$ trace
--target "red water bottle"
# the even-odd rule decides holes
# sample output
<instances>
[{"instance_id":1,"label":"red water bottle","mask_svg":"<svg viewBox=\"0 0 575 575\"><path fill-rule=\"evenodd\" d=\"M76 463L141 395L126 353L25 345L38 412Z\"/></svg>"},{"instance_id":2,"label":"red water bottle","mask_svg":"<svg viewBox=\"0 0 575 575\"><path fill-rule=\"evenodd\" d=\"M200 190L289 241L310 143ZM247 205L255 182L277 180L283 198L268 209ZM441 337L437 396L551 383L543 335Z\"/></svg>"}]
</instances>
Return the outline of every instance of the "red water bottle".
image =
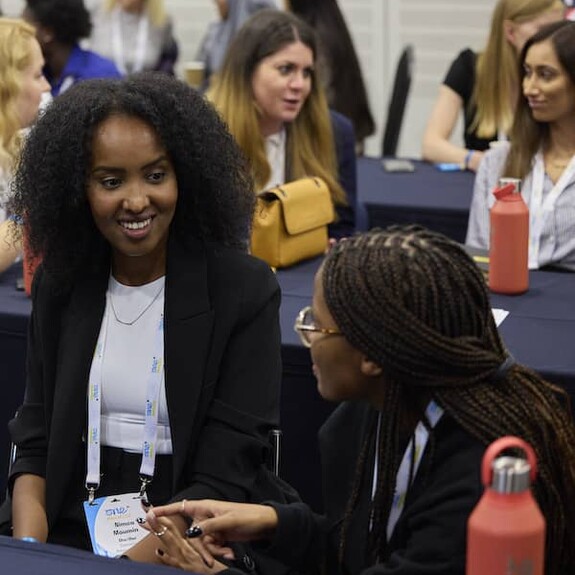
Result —
<instances>
[{"instance_id":1,"label":"red water bottle","mask_svg":"<svg viewBox=\"0 0 575 575\"><path fill-rule=\"evenodd\" d=\"M509 178L501 178L499 187L493 191L496 201L490 211L490 239L488 285L493 292L505 294L518 294L527 291L529 282L528 265L529 231L529 210L520 193L520 180Z\"/></svg>"},{"instance_id":2,"label":"red water bottle","mask_svg":"<svg viewBox=\"0 0 575 575\"><path fill-rule=\"evenodd\" d=\"M41 257L32 255L31 251L28 245L27 235L25 226L24 225L23 242L23 276L25 293L29 296L31 295L32 283L36 269L41 261Z\"/></svg>"},{"instance_id":3,"label":"red water bottle","mask_svg":"<svg viewBox=\"0 0 575 575\"><path fill-rule=\"evenodd\" d=\"M470 516L467 525L467 550L466 575L544 575L545 520L531 492L530 484L536 477L536 459L532 447L518 437L507 436L493 442L485 452L482 463L482 482L485 488L484 494ZM514 457L495 457L502 451L511 448L520 448L526 453L527 460Z\"/></svg>"}]
</instances>

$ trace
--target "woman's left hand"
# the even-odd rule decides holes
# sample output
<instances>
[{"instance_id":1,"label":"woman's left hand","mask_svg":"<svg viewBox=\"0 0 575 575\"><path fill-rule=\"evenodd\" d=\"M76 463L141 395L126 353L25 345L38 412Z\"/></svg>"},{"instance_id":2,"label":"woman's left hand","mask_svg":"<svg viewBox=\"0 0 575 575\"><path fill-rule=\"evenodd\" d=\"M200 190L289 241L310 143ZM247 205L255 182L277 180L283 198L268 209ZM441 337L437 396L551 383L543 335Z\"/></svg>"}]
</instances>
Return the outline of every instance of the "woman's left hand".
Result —
<instances>
[{"instance_id":1,"label":"woman's left hand","mask_svg":"<svg viewBox=\"0 0 575 575\"><path fill-rule=\"evenodd\" d=\"M166 517L156 518L148 514L148 521L143 526L160 540L163 547L156 550L157 557L163 564L184 570L209 575L217 573L228 568L224 564L216 560L206 548L201 539L188 539L181 534L172 520Z\"/></svg>"}]
</instances>

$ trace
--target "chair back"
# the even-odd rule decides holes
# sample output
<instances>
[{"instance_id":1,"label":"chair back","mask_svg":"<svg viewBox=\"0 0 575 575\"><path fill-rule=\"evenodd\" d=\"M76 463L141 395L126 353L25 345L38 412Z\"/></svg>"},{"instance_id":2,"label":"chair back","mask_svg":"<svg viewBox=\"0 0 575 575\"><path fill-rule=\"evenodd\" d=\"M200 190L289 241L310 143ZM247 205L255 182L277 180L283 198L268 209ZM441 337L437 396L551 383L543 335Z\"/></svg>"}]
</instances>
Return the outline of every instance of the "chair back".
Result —
<instances>
[{"instance_id":1,"label":"chair back","mask_svg":"<svg viewBox=\"0 0 575 575\"><path fill-rule=\"evenodd\" d=\"M407 45L403 50L399 59L395 75L391 96L389 102L387 117L383 138L382 147L382 156L396 156L397 149L408 95L411 87L414 56L414 49L412 45Z\"/></svg>"}]
</instances>

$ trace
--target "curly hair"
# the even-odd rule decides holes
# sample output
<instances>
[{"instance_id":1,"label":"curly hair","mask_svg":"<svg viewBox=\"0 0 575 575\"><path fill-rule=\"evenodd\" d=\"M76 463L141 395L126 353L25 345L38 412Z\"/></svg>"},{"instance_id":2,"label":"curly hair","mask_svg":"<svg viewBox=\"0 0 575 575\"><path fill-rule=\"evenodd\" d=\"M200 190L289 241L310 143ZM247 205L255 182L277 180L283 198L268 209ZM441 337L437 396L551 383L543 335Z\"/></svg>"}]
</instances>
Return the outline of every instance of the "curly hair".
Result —
<instances>
[{"instance_id":1,"label":"curly hair","mask_svg":"<svg viewBox=\"0 0 575 575\"><path fill-rule=\"evenodd\" d=\"M91 32L92 27L90 14L82 0L26 0L26 7L29 12L34 24L38 23L42 26L51 29L57 41L68 45L74 45L81 39L89 37Z\"/></svg>"},{"instance_id":2,"label":"curly hair","mask_svg":"<svg viewBox=\"0 0 575 575\"><path fill-rule=\"evenodd\" d=\"M20 19L0 18L0 156L0 167L4 170L11 171L19 152L20 144L19 131L22 127L17 110L17 102L22 90L22 74L32 62L32 42L35 42L35 29Z\"/></svg>"},{"instance_id":3,"label":"curly hair","mask_svg":"<svg viewBox=\"0 0 575 575\"><path fill-rule=\"evenodd\" d=\"M11 209L25 220L28 242L33 253L42 254L45 271L54 276L61 285L69 285L79 273L100 267L109 254L109 246L95 226L87 198L87 179L95 130L101 123L112 115L124 115L141 119L154 129L173 163L178 185L178 198L171 232L183 239L193 237L243 249L247 246L255 200L248 166L240 150L212 106L197 92L178 80L161 73L146 72L121 79L104 79L90 80L77 84L56 99L32 130L23 148L14 183L14 195L10 204Z\"/></svg>"},{"instance_id":4,"label":"curly hair","mask_svg":"<svg viewBox=\"0 0 575 575\"><path fill-rule=\"evenodd\" d=\"M422 419L425 403L432 399L466 431L486 445L504 435L520 436L536 451L539 472L533 491L547 522L546 557L546 574L557 575L572 571L575 560L575 530L571 518L575 516L575 429L566 393L522 365L511 364L494 322L487 289L480 270L460 245L440 234L415 226L397 227L382 230L376 229L340 243L330 251L323 265L322 278L325 301L337 325L348 341L385 371L385 383L380 433L377 484L372 511L374 520L370 536L371 557L387 558L386 526L391 507L396 475L402 454L399 447L401 422ZM374 425L358 460L356 476L342 529L340 551L342 557L351 515L357 503L362 479L367 470L365 453L375 441ZM433 433L431 429L430 450L433 455Z\"/></svg>"}]
</instances>

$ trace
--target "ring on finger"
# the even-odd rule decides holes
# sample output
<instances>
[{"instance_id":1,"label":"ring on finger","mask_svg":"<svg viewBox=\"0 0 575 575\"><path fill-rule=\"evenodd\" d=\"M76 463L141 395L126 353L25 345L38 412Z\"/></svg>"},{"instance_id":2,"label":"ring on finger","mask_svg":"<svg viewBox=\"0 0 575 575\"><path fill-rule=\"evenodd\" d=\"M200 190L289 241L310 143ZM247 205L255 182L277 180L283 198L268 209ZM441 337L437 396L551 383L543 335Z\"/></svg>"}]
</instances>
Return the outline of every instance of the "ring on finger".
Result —
<instances>
[{"instance_id":1,"label":"ring on finger","mask_svg":"<svg viewBox=\"0 0 575 575\"><path fill-rule=\"evenodd\" d=\"M155 535L160 538L167 532L167 527L164 526L160 531L154 532Z\"/></svg>"}]
</instances>

